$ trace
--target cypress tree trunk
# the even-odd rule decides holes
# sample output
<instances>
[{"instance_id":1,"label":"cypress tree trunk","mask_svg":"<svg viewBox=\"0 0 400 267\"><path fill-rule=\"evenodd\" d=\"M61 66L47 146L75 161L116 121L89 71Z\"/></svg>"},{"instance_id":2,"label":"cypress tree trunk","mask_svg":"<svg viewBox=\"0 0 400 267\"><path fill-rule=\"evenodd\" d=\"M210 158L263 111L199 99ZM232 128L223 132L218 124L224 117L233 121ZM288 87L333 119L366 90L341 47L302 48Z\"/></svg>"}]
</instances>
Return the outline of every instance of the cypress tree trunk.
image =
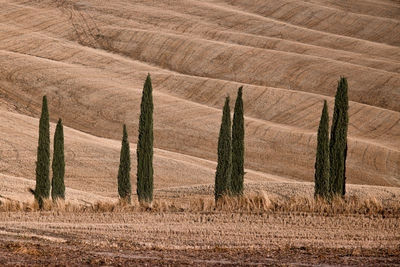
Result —
<instances>
[{"instance_id":1,"label":"cypress tree trunk","mask_svg":"<svg viewBox=\"0 0 400 267\"><path fill-rule=\"evenodd\" d=\"M319 196L326 199L330 199L329 172L330 171L329 164L329 120L328 109L326 100L325 99L318 130L316 159L315 166L315 190L314 197Z\"/></svg>"},{"instance_id":2,"label":"cypress tree trunk","mask_svg":"<svg viewBox=\"0 0 400 267\"><path fill-rule=\"evenodd\" d=\"M131 203L131 190L130 171L131 167L130 156L130 149L128 140L128 136L126 126L124 123L123 128L123 135L120 156L120 162L118 174L118 192L121 199L129 203Z\"/></svg>"},{"instance_id":3,"label":"cypress tree trunk","mask_svg":"<svg viewBox=\"0 0 400 267\"><path fill-rule=\"evenodd\" d=\"M137 148L137 192L139 201L150 202L153 200L153 111L152 88L150 74L148 74L144 85L141 104L141 111L139 125L139 134Z\"/></svg>"},{"instance_id":4,"label":"cypress tree trunk","mask_svg":"<svg viewBox=\"0 0 400 267\"><path fill-rule=\"evenodd\" d=\"M65 199L65 192L64 177L65 171L64 148L64 140L62 120L59 118L56 128L54 138L54 146L52 166L52 171L53 173L51 195L54 202L58 198Z\"/></svg>"},{"instance_id":5,"label":"cypress tree trunk","mask_svg":"<svg viewBox=\"0 0 400 267\"><path fill-rule=\"evenodd\" d=\"M232 155L231 132L231 123L229 101L229 96L227 96L225 102L219 136L218 143L218 163L216 171L215 180L215 186L214 191L215 197L215 201L218 201L219 198L228 193L229 188L232 169Z\"/></svg>"},{"instance_id":6,"label":"cypress tree trunk","mask_svg":"<svg viewBox=\"0 0 400 267\"><path fill-rule=\"evenodd\" d=\"M230 191L233 196L238 196L243 194L244 186L244 119L243 108L242 91L243 87L239 87L237 98L235 104L233 120L232 131L232 170Z\"/></svg>"},{"instance_id":7,"label":"cypress tree trunk","mask_svg":"<svg viewBox=\"0 0 400 267\"><path fill-rule=\"evenodd\" d=\"M347 153L347 139L348 117L348 86L346 78L341 77L338 86L335 98L335 104L332 123L330 141L330 186L332 194L344 196L345 192L345 174L346 166L345 168Z\"/></svg>"},{"instance_id":8,"label":"cypress tree trunk","mask_svg":"<svg viewBox=\"0 0 400 267\"><path fill-rule=\"evenodd\" d=\"M39 204L39 208L43 208L43 198L48 198L50 191L49 169L50 161L50 144L49 121L49 116L47 102L47 97L43 95L42 105L42 109L41 116L39 124L39 134L37 154L36 169L36 185L34 193L35 197Z\"/></svg>"}]
</instances>

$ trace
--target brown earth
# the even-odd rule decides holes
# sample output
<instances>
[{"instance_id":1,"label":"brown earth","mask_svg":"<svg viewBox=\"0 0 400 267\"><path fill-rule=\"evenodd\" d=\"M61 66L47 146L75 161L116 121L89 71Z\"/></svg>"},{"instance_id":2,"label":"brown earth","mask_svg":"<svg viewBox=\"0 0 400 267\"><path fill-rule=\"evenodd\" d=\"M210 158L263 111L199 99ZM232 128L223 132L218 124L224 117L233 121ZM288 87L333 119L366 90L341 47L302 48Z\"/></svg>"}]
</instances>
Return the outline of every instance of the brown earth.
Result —
<instances>
[{"instance_id":1,"label":"brown earth","mask_svg":"<svg viewBox=\"0 0 400 267\"><path fill-rule=\"evenodd\" d=\"M268 265L303 265L330 264L376 266L398 265L400 261L399 232L399 218L381 218L349 215L329 217L310 214L254 214L226 213L106 213L71 213L31 212L28 216L18 213L5 213L3 217L0 230L1 241L0 250L0 265L30 264L35 265L71 264L76 265L140 265L144 264L160 266L165 265Z\"/></svg>"},{"instance_id":2,"label":"brown earth","mask_svg":"<svg viewBox=\"0 0 400 267\"><path fill-rule=\"evenodd\" d=\"M350 197L372 198L386 205L398 203L400 193L400 3L393 0L334 1L330 0L279 1L195 0L112 1L92 0L75 1L67 0L0 0L0 201L10 200L31 203L32 197L26 189L34 186L38 123L42 95L47 94L52 123L61 117L65 126L65 143L67 202L80 205L90 205L96 202L117 202L117 175L122 124L127 123L131 149L133 186L136 172L136 145L141 92L146 74L150 73L153 81L155 152L155 197L159 200L178 200L185 203L198 196L211 199L217 156L216 147L224 97L229 93L233 108L237 87L244 85L246 192L262 191L270 197L313 196L313 187L316 134L324 98L328 101L331 117L337 81L342 74L348 78L350 98L347 169L348 193ZM251 264L342 264L393 265L399 262L399 226L394 219L365 215L339 216L270 214L268 218L245 214L246 224L227 214L209 214L218 222L234 220L223 228L216 222L209 225L194 223L198 230L195 234L181 233L166 242L169 220L185 227L206 215L186 212L115 214L77 214L17 213L0 213L0 264L57 264L49 255L58 255L60 262L75 264L144 264L158 265ZM83 235L94 242L104 239L106 245L79 243ZM132 233L149 246L132 245ZM120 234L109 230L116 225L127 228ZM220 246L219 234L233 236ZM295 218L290 225L293 231L285 228L287 216ZM111 246L114 241L121 243L122 251ZM142 225L149 227L148 232L139 233ZM253 224L255 233L245 233ZM34 224L31 220L43 220L43 224ZM200 239L207 245L197 248ZM325 232L320 228L328 220ZM182 240L188 243L174 248ZM292 233L300 233L294 240ZM252 239L252 244L242 242Z\"/></svg>"}]
</instances>

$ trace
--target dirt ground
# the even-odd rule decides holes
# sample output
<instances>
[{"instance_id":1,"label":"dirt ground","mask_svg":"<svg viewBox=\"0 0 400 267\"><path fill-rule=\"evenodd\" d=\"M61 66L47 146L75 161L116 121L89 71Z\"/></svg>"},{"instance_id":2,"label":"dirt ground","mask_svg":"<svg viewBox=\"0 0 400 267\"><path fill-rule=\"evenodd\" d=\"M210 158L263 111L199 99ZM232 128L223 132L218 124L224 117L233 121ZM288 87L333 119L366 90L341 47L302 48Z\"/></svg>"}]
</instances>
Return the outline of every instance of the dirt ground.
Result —
<instances>
[{"instance_id":1,"label":"dirt ground","mask_svg":"<svg viewBox=\"0 0 400 267\"><path fill-rule=\"evenodd\" d=\"M156 213L152 212L108 213L31 212L27 213L2 213L0 221L0 265L125 265L152 266L181 265L185 266L220 265L275 265L288 266L329 264L336 265L392 266L400 265L400 220L396 217L388 218L359 215L348 215L324 216L308 213L264 213L258 214L242 213L196 213L180 212Z\"/></svg>"},{"instance_id":2,"label":"dirt ground","mask_svg":"<svg viewBox=\"0 0 400 267\"><path fill-rule=\"evenodd\" d=\"M159 266L178 265L333 265L400 266L400 208L375 215L368 207L397 207L400 196L400 7L399 1L385 0L336 1L332 0L295 1L291 0L248 1L228 0L109 0L0 0L0 200L29 204L34 198L26 189L34 187L39 117L43 94L48 97L52 141L55 123L61 117L65 127L66 201L75 205L93 205L98 201L112 204L118 200L117 177L123 124L127 125L131 146L132 188L135 192L136 152L140 104L144 80L149 72L152 78L154 105L154 178L155 198L164 201L180 201L182 207L169 211L90 212L58 211L0 212L0 265L139 265ZM242 86L245 115L245 188L263 191L270 199L300 197L313 198L314 167L318 125L324 100L328 100L329 114L332 118L337 81L343 74L349 80L349 114L347 172L347 197L370 199L361 213L327 215L294 210L284 213L275 210L256 213L243 212L191 211L188 207L193 198L206 197L212 200L221 112L225 97L229 94L233 108L238 86Z\"/></svg>"}]
</instances>

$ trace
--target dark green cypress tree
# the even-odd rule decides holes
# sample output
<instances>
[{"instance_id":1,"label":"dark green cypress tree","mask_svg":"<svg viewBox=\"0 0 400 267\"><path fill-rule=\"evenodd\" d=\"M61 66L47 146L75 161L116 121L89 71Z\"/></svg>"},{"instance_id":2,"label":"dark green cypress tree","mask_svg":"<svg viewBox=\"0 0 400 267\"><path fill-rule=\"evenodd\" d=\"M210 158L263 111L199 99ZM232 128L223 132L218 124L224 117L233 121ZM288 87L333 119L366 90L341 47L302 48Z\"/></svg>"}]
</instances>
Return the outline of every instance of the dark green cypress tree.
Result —
<instances>
[{"instance_id":1,"label":"dark green cypress tree","mask_svg":"<svg viewBox=\"0 0 400 267\"><path fill-rule=\"evenodd\" d=\"M230 191L233 196L238 196L243 194L244 186L244 123L244 115L243 108L242 91L243 87L239 87L237 98L235 104L233 120L232 131L232 170Z\"/></svg>"},{"instance_id":2,"label":"dark green cypress tree","mask_svg":"<svg viewBox=\"0 0 400 267\"><path fill-rule=\"evenodd\" d=\"M42 109L41 116L39 124L39 134L37 154L36 169L36 186L34 192L35 198L38 202L41 209L43 206L43 198L48 198L50 193L50 182L49 178L50 158L50 148L49 117L47 101L47 97L43 95L42 105Z\"/></svg>"},{"instance_id":3,"label":"dark green cypress tree","mask_svg":"<svg viewBox=\"0 0 400 267\"><path fill-rule=\"evenodd\" d=\"M328 109L326 100L325 99L318 130L317 141L317 146L315 168L315 191L314 195L315 197L319 196L325 199L330 199L329 174L330 176L329 159L329 120Z\"/></svg>"},{"instance_id":4,"label":"dark green cypress tree","mask_svg":"<svg viewBox=\"0 0 400 267\"><path fill-rule=\"evenodd\" d=\"M118 174L118 191L120 198L129 203L131 203L131 189L130 172L131 168L130 155L130 149L128 140L128 136L126 126L124 123L123 128L123 135L120 156L120 162Z\"/></svg>"},{"instance_id":5,"label":"dark green cypress tree","mask_svg":"<svg viewBox=\"0 0 400 267\"><path fill-rule=\"evenodd\" d=\"M144 84L141 103L141 111L139 125L139 132L137 148L137 192L139 201L150 202L153 200L153 110L152 87L150 75L149 73Z\"/></svg>"},{"instance_id":6,"label":"dark green cypress tree","mask_svg":"<svg viewBox=\"0 0 400 267\"><path fill-rule=\"evenodd\" d=\"M64 140L62 120L59 118L56 128L54 138L54 146L52 166L52 170L53 174L52 182L51 195L54 202L58 198L65 199L65 190L64 177L65 171L64 148Z\"/></svg>"},{"instance_id":7,"label":"dark green cypress tree","mask_svg":"<svg viewBox=\"0 0 400 267\"><path fill-rule=\"evenodd\" d=\"M345 177L347 150L347 140L348 118L348 86L346 78L341 77L339 81L335 98L335 104L332 122L330 141L330 189L332 194L344 196L345 192L345 185L346 177Z\"/></svg>"},{"instance_id":8,"label":"dark green cypress tree","mask_svg":"<svg viewBox=\"0 0 400 267\"><path fill-rule=\"evenodd\" d=\"M218 145L218 163L216 171L215 180L215 189L214 187L215 201L217 201L221 197L226 194L227 194L230 186L230 181L232 169L232 155L231 132L231 123L229 101L229 96L227 96L225 102L220 130L219 134Z\"/></svg>"}]
</instances>

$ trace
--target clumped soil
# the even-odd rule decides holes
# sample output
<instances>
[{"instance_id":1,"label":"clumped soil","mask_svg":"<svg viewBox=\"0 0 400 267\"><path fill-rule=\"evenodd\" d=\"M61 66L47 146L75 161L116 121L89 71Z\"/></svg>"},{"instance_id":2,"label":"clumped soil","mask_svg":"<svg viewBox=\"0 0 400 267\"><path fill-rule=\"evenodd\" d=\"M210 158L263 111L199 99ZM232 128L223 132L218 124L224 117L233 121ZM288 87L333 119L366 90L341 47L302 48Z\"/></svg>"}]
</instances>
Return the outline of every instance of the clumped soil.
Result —
<instances>
[{"instance_id":1,"label":"clumped soil","mask_svg":"<svg viewBox=\"0 0 400 267\"><path fill-rule=\"evenodd\" d=\"M252 214L248 213L206 212L191 213L187 212L132 212L124 213L112 212L108 213L92 212L81 213L65 212L13 212L2 214L0 221L0 265L16 266L21 265L121 265L156 266L181 265L185 266L222 265L234 266L241 265L308 265L331 264L335 265L394 266L400 262L400 231L398 217L386 217L358 215L345 215L325 216L309 213L268 213Z\"/></svg>"},{"instance_id":2,"label":"clumped soil","mask_svg":"<svg viewBox=\"0 0 400 267\"><path fill-rule=\"evenodd\" d=\"M331 264L336 265L355 265L372 266L389 265L393 266L398 264L400 259L400 251L383 249L377 250L365 249L357 251L354 255L354 249L339 249L292 247L280 249L223 249L219 248L211 249L160 250L154 249L120 250L100 250L89 246L79 247L68 245L57 246L53 244L45 244L37 242L5 242L0 245L0 264L5 266L34 265L78 265L82 266L91 265L115 265L125 266L129 265L146 266L202 266L206 265L225 266L255 265L272 266L307 265Z\"/></svg>"}]
</instances>

